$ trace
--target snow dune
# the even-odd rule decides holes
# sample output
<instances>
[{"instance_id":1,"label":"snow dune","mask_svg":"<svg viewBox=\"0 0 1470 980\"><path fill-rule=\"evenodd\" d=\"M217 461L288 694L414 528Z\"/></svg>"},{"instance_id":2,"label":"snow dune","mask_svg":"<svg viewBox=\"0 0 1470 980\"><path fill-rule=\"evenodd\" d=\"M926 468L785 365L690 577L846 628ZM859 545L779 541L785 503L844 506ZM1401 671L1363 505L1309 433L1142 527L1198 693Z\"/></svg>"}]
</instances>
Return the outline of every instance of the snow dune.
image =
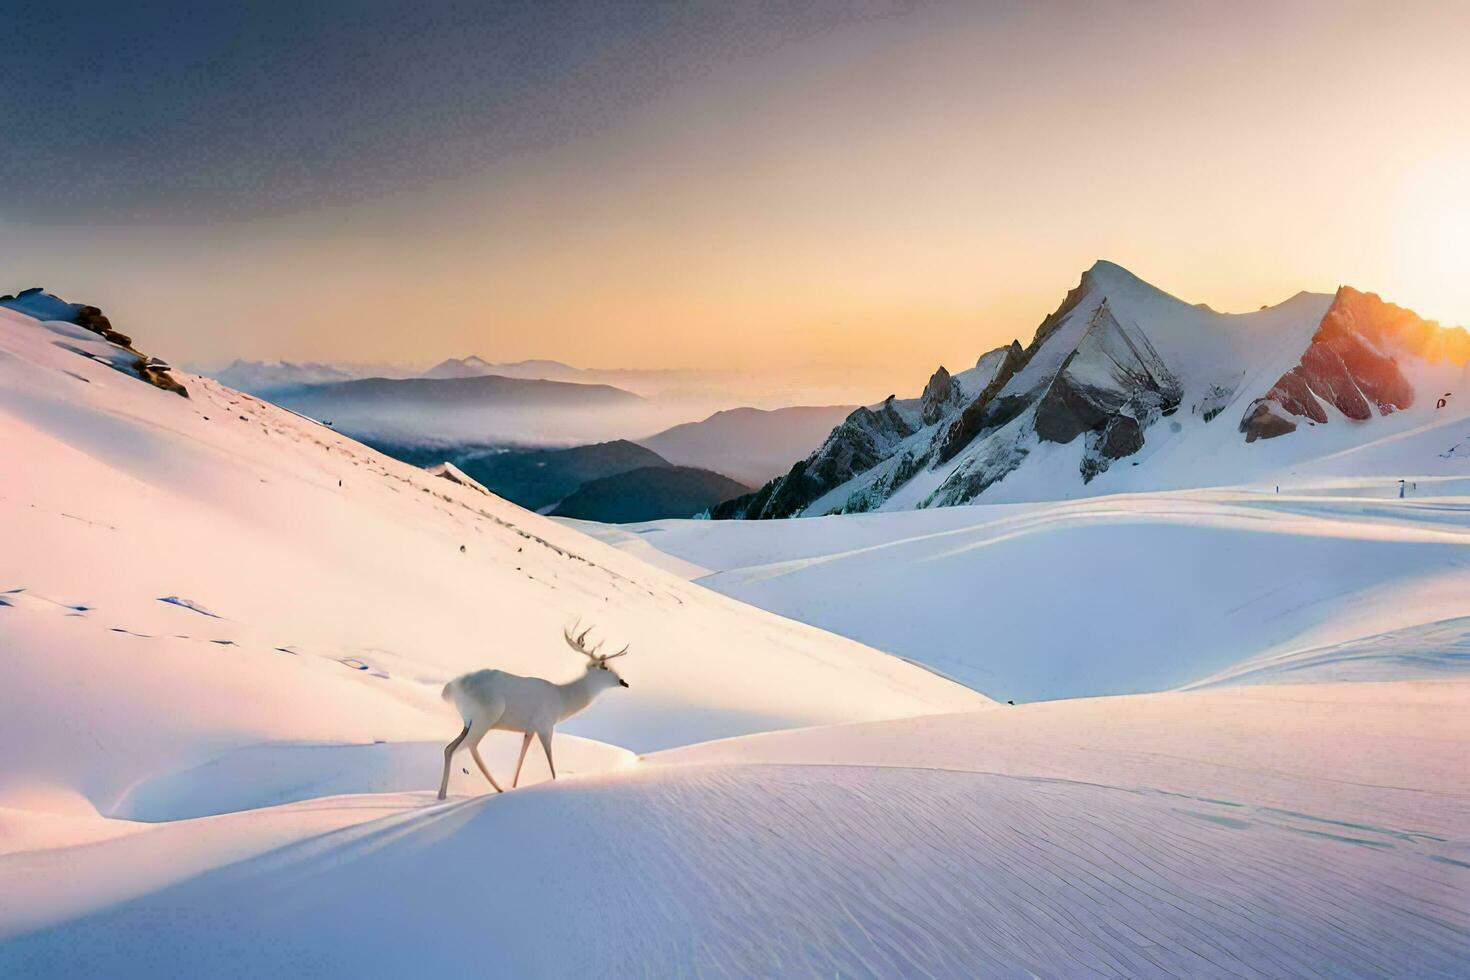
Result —
<instances>
[{"instance_id":1,"label":"snow dune","mask_svg":"<svg viewBox=\"0 0 1470 980\"><path fill-rule=\"evenodd\" d=\"M275 972L388 975L491 970L504 975L745 975L1123 976L1451 975L1470 957L1464 785L1453 760L1467 738L1467 684L1311 685L1082 701L747 737L655 755L633 770L573 779L509 795L431 805L426 795L341 798L176 824L87 847L85 854L47 851L0 863L0 889L28 880L36 901L0 924L24 933L0 945L0 967L50 975L104 973L121 961L137 972L238 976ZM118 870L166 849L178 864L133 896L116 887Z\"/></svg>"},{"instance_id":2,"label":"snow dune","mask_svg":"<svg viewBox=\"0 0 1470 980\"><path fill-rule=\"evenodd\" d=\"M1297 488L1252 487L1120 495L1079 500L762 522L664 522L626 527L609 542L637 541L708 572L695 580L728 595L924 663L1000 700L1035 700L1169 689L1224 675L1250 661L1356 642L1354 675L1404 679L1464 670L1465 619L1470 609L1470 476L1424 478L1412 497L1397 500L1397 484L1374 478L1318 480ZM1392 642L1375 645L1370 638L1426 628L1438 629L1443 655L1362 673L1371 657L1397 658ZM1313 679L1349 679L1344 673L1321 669Z\"/></svg>"}]
</instances>

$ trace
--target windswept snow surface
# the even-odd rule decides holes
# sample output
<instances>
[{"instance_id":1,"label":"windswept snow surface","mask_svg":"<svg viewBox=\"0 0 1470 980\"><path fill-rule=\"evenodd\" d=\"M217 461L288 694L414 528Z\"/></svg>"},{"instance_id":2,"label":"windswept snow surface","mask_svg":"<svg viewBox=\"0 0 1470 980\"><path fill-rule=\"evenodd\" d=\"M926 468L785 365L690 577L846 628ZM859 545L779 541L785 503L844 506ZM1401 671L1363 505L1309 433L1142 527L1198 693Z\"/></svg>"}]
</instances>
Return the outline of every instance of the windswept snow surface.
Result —
<instances>
[{"instance_id":1,"label":"windswept snow surface","mask_svg":"<svg viewBox=\"0 0 1470 980\"><path fill-rule=\"evenodd\" d=\"M490 970L500 975L1193 976L1447 976L1463 973L1470 951L1466 788L1459 765L1469 730L1470 685L1397 683L1299 686L1079 701L747 737L655 755L633 769L436 806L423 794L339 798L173 824L72 850L50 850L0 860L0 894L28 887L31 901L0 910L0 966L13 975L460 975Z\"/></svg>"},{"instance_id":2,"label":"windswept snow surface","mask_svg":"<svg viewBox=\"0 0 1470 980\"><path fill-rule=\"evenodd\" d=\"M1401 503L1382 480L1356 477L1352 460L1285 495L1236 490L790 522L670 523L602 542L461 484L388 460L314 423L197 377L183 400L78 354L72 333L0 310L0 977L553 975L1354 976L1465 974L1470 958L1470 797L1464 779L1470 685L1445 667L1464 659L1466 478L1444 473ZM609 693L557 737L558 782L533 753L524 788L497 796L456 764L447 803L433 799L442 743L459 725L437 695L445 677L482 664L558 677L578 668L556 634L577 614L632 649L623 672L633 688ZM807 618L875 636L943 671L1016 672L1009 686L1212 683L1204 690L1006 707L887 654L739 603L685 579L705 568L718 588L743 581L769 606L786 590ZM508 776L518 739L500 732L486 742L491 769ZM691 553L662 571L618 549L681 548ZM1330 680L1338 670L1387 682L1260 685L1262 679Z\"/></svg>"},{"instance_id":3,"label":"windswept snow surface","mask_svg":"<svg viewBox=\"0 0 1470 980\"><path fill-rule=\"evenodd\" d=\"M1247 669L1255 673L1311 650L1352 643L1351 655L1319 659L1306 680L1433 677L1470 669L1463 651L1470 635L1470 472L1411 480L1406 499L1397 499L1398 482L1380 478L1319 477L1276 491L1273 486L1123 495L1037 504L985 505L921 511L758 522L662 522L624 527L609 543L651 546L707 572L695 580L734 597L918 661L1000 700L1024 701L1170 689ZM1406 659L1401 639L1407 629L1435 636Z\"/></svg>"},{"instance_id":4,"label":"windswept snow surface","mask_svg":"<svg viewBox=\"0 0 1470 980\"><path fill-rule=\"evenodd\" d=\"M439 775L438 749L460 726L438 694L448 677L482 666L569 680L582 666L559 634L578 615L612 643L632 646L623 673L632 687L610 694L568 724L562 771L605 770L639 751L767 729L985 706L981 697L891 656L730 601L492 496L384 458L320 425L203 379L185 376L189 399L159 390L76 353L75 329L0 310L0 663L7 679L0 687L0 808L13 799L46 800L49 809L163 820L332 793L431 788ZM508 775L519 739L497 732L487 742L493 767ZM281 744L299 748L269 757L241 755L249 747ZM547 774L538 752L527 762L532 779ZM461 792L485 786L455 769Z\"/></svg>"}]
</instances>

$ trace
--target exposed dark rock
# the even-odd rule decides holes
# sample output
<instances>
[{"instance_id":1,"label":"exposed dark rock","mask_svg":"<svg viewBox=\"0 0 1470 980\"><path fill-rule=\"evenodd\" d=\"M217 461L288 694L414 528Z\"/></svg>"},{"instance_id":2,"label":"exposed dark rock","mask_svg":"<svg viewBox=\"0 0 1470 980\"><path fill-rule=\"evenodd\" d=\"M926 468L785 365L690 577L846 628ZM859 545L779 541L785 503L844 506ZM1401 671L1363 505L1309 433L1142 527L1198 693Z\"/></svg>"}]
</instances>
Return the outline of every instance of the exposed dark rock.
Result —
<instances>
[{"instance_id":1,"label":"exposed dark rock","mask_svg":"<svg viewBox=\"0 0 1470 980\"><path fill-rule=\"evenodd\" d=\"M931 425L938 421L953 402L959 398L959 389L946 368L941 365L927 383L921 397L921 417L925 425Z\"/></svg>"},{"instance_id":2,"label":"exposed dark rock","mask_svg":"<svg viewBox=\"0 0 1470 980\"><path fill-rule=\"evenodd\" d=\"M1105 300L1093 313L1086 334L1065 361L1037 403L1034 418L1035 431L1040 440L1066 444L1086 433L1087 442L1079 468L1085 483L1106 470L1112 461L1134 453L1143 446L1143 429L1159 417L1176 411L1182 395L1182 388L1143 334L1125 330L1112 314Z\"/></svg>"},{"instance_id":3,"label":"exposed dark rock","mask_svg":"<svg viewBox=\"0 0 1470 980\"><path fill-rule=\"evenodd\" d=\"M1110 412L1099 404L1098 393L1085 389L1066 378L1064 366L1037 405L1035 415L1035 429L1041 440L1064 444L1069 443L1080 434L1102 427L1110 417Z\"/></svg>"},{"instance_id":4,"label":"exposed dark rock","mask_svg":"<svg viewBox=\"0 0 1470 980\"><path fill-rule=\"evenodd\" d=\"M1080 303L1094 283L1093 271L1089 269L1083 273L1078 285L1068 292L1060 306L1043 320L1037 329L1031 342L1024 351L1027 359L1039 349L1047 338Z\"/></svg>"},{"instance_id":5,"label":"exposed dark rock","mask_svg":"<svg viewBox=\"0 0 1470 980\"><path fill-rule=\"evenodd\" d=\"M1133 454L1143 447L1144 439L1142 429L1137 420L1128 415L1122 414L1110 417L1101 429L1089 434L1088 450L1084 455L1080 465L1080 471L1085 483L1108 469L1112 462Z\"/></svg>"},{"instance_id":6,"label":"exposed dark rock","mask_svg":"<svg viewBox=\"0 0 1470 980\"><path fill-rule=\"evenodd\" d=\"M169 374L167 366L161 368L148 363L148 359L140 355L132 366L141 379L163 390L172 392L188 398L187 388Z\"/></svg>"},{"instance_id":7,"label":"exposed dark rock","mask_svg":"<svg viewBox=\"0 0 1470 980\"><path fill-rule=\"evenodd\" d=\"M1102 457L1111 460L1116 460L1134 454L1145 445L1142 430L1137 420L1127 415L1119 415L1111 418L1103 429L1097 449Z\"/></svg>"},{"instance_id":8,"label":"exposed dark rock","mask_svg":"<svg viewBox=\"0 0 1470 980\"><path fill-rule=\"evenodd\" d=\"M1297 365L1276 381L1263 398L1254 401L1239 425L1249 441L1284 434L1296 427L1262 403L1275 403L1283 413L1325 423L1329 418L1323 403L1330 404L1349 419L1363 421L1409 407L1413 402L1414 390L1399 366L1396 354L1411 354L1431 360L1447 359L1462 366L1470 359L1470 336L1462 329L1447 329L1375 296L1342 286Z\"/></svg>"},{"instance_id":9,"label":"exposed dark rock","mask_svg":"<svg viewBox=\"0 0 1470 980\"><path fill-rule=\"evenodd\" d=\"M170 368L166 363L156 358L149 358L134 348L132 338L113 329L109 319L95 306L67 302L47 293L40 287L31 287L11 296L0 297L0 303L40 320L57 320L72 323L96 334L135 356L130 366L140 379L161 389L188 397L187 389L169 374Z\"/></svg>"},{"instance_id":10,"label":"exposed dark rock","mask_svg":"<svg viewBox=\"0 0 1470 980\"><path fill-rule=\"evenodd\" d=\"M954 457L983 430L1004 424L1025 408L1025 400L999 400L1012 402L1006 405L997 404L997 395L1025 363L1027 356L1017 341L1013 341L1006 351L1001 365L992 380L965 408L950 426L939 443L937 458L938 462L946 462Z\"/></svg>"},{"instance_id":11,"label":"exposed dark rock","mask_svg":"<svg viewBox=\"0 0 1470 980\"><path fill-rule=\"evenodd\" d=\"M1267 399L1257 399L1242 419L1239 428L1246 436L1246 442L1250 443L1260 439L1269 439L1295 431L1297 427L1295 423L1281 414L1279 410L1273 408L1273 402Z\"/></svg>"},{"instance_id":12,"label":"exposed dark rock","mask_svg":"<svg viewBox=\"0 0 1470 980\"><path fill-rule=\"evenodd\" d=\"M748 497L737 498L712 509L711 516L717 519L737 518L762 519L790 517L829 491L886 459L896 444L916 431L917 427L895 405L895 396L891 394L877 410L861 407L853 411L807 459L797 462L786 475L771 481Z\"/></svg>"},{"instance_id":13,"label":"exposed dark rock","mask_svg":"<svg viewBox=\"0 0 1470 980\"><path fill-rule=\"evenodd\" d=\"M1029 454L1020 437L999 442L982 458L975 460L973 464L957 470L944 482L926 502L924 506L949 506L967 503L1020 467Z\"/></svg>"}]
</instances>

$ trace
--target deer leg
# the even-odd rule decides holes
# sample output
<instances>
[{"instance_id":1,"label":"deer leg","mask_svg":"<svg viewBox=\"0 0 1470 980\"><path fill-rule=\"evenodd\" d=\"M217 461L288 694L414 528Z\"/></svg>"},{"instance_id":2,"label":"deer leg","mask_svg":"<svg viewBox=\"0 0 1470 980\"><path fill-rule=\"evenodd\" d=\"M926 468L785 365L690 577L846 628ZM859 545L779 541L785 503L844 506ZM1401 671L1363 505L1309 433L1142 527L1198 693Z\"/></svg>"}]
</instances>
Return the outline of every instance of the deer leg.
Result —
<instances>
[{"instance_id":1,"label":"deer leg","mask_svg":"<svg viewBox=\"0 0 1470 980\"><path fill-rule=\"evenodd\" d=\"M554 763L552 756L551 737L551 731L543 731L537 733L546 755L551 774L553 780L557 779Z\"/></svg>"},{"instance_id":2,"label":"deer leg","mask_svg":"<svg viewBox=\"0 0 1470 980\"><path fill-rule=\"evenodd\" d=\"M494 720L486 723L483 727L475 726L475 731L469 739L470 752L476 764L498 794L504 791L495 780L478 752L478 746L493 725Z\"/></svg>"},{"instance_id":3,"label":"deer leg","mask_svg":"<svg viewBox=\"0 0 1470 980\"><path fill-rule=\"evenodd\" d=\"M512 784L512 788L516 788L523 764L533 736L532 732L525 732Z\"/></svg>"},{"instance_id":4,"label":"deer leg","mask_svg":"<svg viewBox=\"0 0 1470 980\"><path fill-rule=\"evenodd\" d=\"M469 733L470 727L467 723L464 728L456 738L446 745L444 752L444 768L438 795L438 800L444 800L446 796L452 758L453 754L459 747Z\"/></svg>"},{"instance_id":5,"label":"deer leg","mask_svg":"<svg viewBox=\"0 0 1470 980\"><path fill-rule=\"evenodd\" d=\"M478 752L478 746L471 746L470 751L475 762L497 793L502 793L503 789L495 780L489 771Z\"/></svg>"}]
</instances>

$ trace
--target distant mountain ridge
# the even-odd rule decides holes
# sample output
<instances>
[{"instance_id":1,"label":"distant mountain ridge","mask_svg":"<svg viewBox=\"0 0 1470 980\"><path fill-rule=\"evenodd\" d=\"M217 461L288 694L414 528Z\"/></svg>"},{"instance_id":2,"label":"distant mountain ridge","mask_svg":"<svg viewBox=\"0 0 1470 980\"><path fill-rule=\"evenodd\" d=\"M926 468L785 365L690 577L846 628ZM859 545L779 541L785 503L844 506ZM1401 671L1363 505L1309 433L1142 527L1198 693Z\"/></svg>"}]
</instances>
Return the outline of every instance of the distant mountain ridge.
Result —
<instances>
[{"instance_id":1,"label":"distant mountain ridge","mask_svg":"<svg viewBox=\"0 0 1470 980\"><path fill-rule=\"evenodd\" d=\"M784 472L792 459L809 452L823 440L829 431L852 411L853 406L795 406L769 410L745 407L717 412L700 421L684 423L637 441L675 464L697 467L721 473L750 486L759 485Z\"/></svg>"},{"instance_id":2,"label":"distant mountain ridge","mask_svg":"<svg viewBox=\"0 0 1470 980\"><path fill-rule=\"evenodd\" d=\"M485 375L448 378L365 378L276 390L269 398L277 404L321 420L355 436L406 441L471 441L497 443L580 442L596 430L602 418L616 412L637 412L644 408L644 399L633 393L608 386ZM544 432L544 441L531 437Z\"/></svg>"},{"instance_id":3,"label":"distant mountain ridge","mask_svg":"<svg viewBox=\"0 0 1470 980\"><path fill-rule=\"evenodd\" d=\"M606 523L631 523L673 517L692 517L702 514L721 502L749 491L750 487L708 469L666 465L645 467L585 482L548 512L551 516L590 520Z\"/></svg>"},{"instance_id":4,"label":"distant mountain ridge","mask_svg":"<svg viewBox=\"0 0 1470 980\"><path fill-rule=\"evenodd\" d=\"M529 359L511 362L491 362L477 355L470 355L460 358L448 358L425 370L384 363L257 361L238 359L221 368L198 371L239 390L262 396L304 386L377 378L400 380L418 378L436 380L464 379L491 375L522 380L541 380L580 384L605 384L645 395L670 387L688 384L688 377L704 373L661 369L595 369L581 368L551 359Z\"/></svg>"},{"instance_id":5,"label":"distant mountain ridge","mask_svg":"<svg viewBox=\"0 0 1470 980\"><path fill-rule=\"evenodd\" d=\"M390 456L432 470L446 462L491 493L531 510L548 514L609 523L693 517L730 498L749 491L750 486L703 468L676 466L650 449L624 439L562 449L510 449L468 446L432 446L367 439L368 444Z\"/></svg>"},{"instance_id":6,"label":"distant mountain ridge","mask_svg":"<svg viewBox=\"0 0 1470 980\"><path fill-rule=\"evenodd\" d=\"M422 373L422 378L463 378L489 375L536 380L577 381L582 370L558 361L543 359L534 359L505 363L491 363L475 354L462 358L449 358Z\"/></svg>"},{"instance_id":7,"label":"distant mountain ridge","mask_svg":"<svg viewBox=\"0 0 1470 980\"><path fill-rule=\"evenodd\" d=\"M1122 490L1204 485L1201 481L1241 482L1297 457L1347 449L1362 439L1352 427L1414 408L1418 415L1469 401L1470 338L1463 329L1441 327L1371 295L1343 286L1335 296L1305 293L1254 313L1230 315L1177 299L1110 262L1098 261L1022 348L1018 340L982 355L974 368L951 377L941 366L919 397L858 408L813 452L757 491L715 508L713 517L758 519L955 505L982 499L1050 499ZM1301 424L1334 432L1264 451L1246 447L1295 432Z\"/></svg>"},{"instance_id":8,"label":"distant mountain ridge","mask_svg":"<svg viewBox=\"0 0 1470 980\"><path fill-rule=\"evenodd\" d=\"M556 504L588 482L640 468L667 467L670 463L651 450L626 440L614 440L608 442L562 449L507 450L453 456L450 461L494 493L531 510L543 510Z\"/></svg>"},{"instance_id":9,"label":"distant mountain ridge","mask_svg":"<svg viewBox=\"0 0 1470 980\"><path fill-rule=\"evenodd\" d=\"M224 368L206 373L222 383L241 391L266 398L280 391L309 386L374 377L406 377L411 372L386 365L347 365L319 362L267 362L236 359Z\"/></svg>"}]
</instances>

